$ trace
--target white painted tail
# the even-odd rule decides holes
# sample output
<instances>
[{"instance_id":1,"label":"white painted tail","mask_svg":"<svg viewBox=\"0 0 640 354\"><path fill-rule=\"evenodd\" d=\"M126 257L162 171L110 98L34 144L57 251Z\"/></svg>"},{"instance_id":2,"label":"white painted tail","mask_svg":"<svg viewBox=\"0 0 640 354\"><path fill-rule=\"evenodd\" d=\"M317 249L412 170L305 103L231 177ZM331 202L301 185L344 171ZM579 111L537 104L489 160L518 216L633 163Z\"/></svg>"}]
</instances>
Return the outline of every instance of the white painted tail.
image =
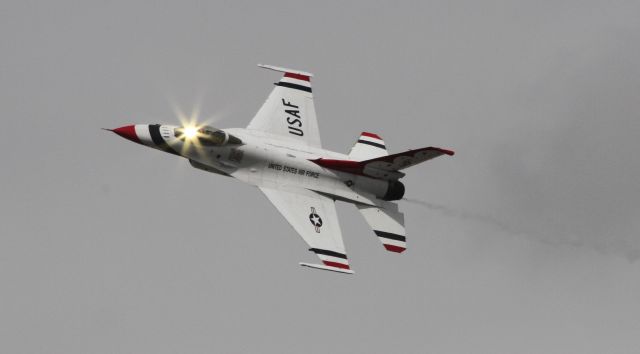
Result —
<instances>
[{"instance_id":1,"label":"white painted tail","mask_svg":"<svg viewBox=\"0 0 640 354\"><path fill-rule=\"evenodd\" d=\"M365 132L363 132L356 143L352 148L348 156L351 161L361 161L389 155L388 154L385 144L381 137L376 134Z\"/></svg>"},{"instance_id":2,"label":"white painted tail","mask_svg":"<svg viewBox=\"0 0 640 354\"><path fill-rule=\"evenodd\" d=\"M385 203L383 208L364 205L356 205L385 248L387 251L400 253L406 250L406 233L404 225L404 214L398 210L397 204L393 203Z\"/></svg>"}]
</instances>

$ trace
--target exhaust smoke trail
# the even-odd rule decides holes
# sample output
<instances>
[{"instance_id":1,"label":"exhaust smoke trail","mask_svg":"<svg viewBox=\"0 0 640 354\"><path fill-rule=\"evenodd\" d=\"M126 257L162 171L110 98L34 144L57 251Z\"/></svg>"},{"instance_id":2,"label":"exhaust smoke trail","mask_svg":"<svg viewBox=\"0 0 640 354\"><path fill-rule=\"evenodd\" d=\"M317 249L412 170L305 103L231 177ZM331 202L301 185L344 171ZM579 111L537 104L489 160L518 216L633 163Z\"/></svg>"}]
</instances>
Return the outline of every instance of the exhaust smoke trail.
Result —
<instances>
[{"instance_id":1,"label":"exhaust smoke trail","mask_svg":"<svg viewBox=\"0 0 640 354\"><path fill-rule=\"evenodd\" d=\"M634 262L640 259L640 249L626 245L608 245L601 243L594 243L574 237L553 237L541 234L526 232L517 229L489 215L468 212L442 205L411 198L403 198L402 200L427 209L439 212L444 215L453 218L481 223L493 227L498 230L514 236L523 237L547 244L552 245L571 246L577 248L588 248L602 254L616 254L625 258L630 262Z\"/></svg>"},{"instance_id":2,"label":"exhaust smoke trail","mask_svg":"<svg viewBox=\"0 0 640 354\"><path fill-rule=\"evenodd\" d=\"M416 205L419 205L428 209L437 211L447 216L455 218L474 221L484 223L511 234L518 233L506 224L488 215L476 214L458 210L442 205L432 203L410 198L403 198L403 200Z\"/></svg>"}]
</instances>

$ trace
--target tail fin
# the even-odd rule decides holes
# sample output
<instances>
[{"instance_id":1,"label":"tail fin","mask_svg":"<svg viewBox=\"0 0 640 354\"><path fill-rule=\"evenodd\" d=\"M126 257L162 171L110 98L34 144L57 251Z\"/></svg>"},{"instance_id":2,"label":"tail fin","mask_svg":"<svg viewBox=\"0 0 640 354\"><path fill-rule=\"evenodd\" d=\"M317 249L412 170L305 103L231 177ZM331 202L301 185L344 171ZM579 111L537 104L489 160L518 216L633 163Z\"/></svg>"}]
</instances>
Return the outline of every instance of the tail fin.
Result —
<instances>
[{"instance_id":1,"label":"tail fin","mask_svg":"<svg viewBox=\"0 0 640 354\"><path fill-rule=\"evenodd\" d=\"M388 155L385 144L382 138L376 134L366 132L362 132L358 140L349 153L349 159L355 161L359 161L371 159Z\"/></svg>"},{"instance_id":2,"label":"tail fin","mask_svg":"<svg viewBox=\"0 0 640 354\"><path fill-rule=\"evenodd\" d=\"M376 178L387 180L396 180L403 177L405 174L399 171L442 155L454 155L453 151L432 147L420 148L422 149L411 150L391 155L387 155L385 149L385 155L380 157L363 160L342 160L326 159L322 158L310 160L316 164L326 168L356 174L360 174Z\"/></svg>"},{"instance_id":3,"label":"tail fin","mask_svg":"<svg viewBox=\"0 0 640 354\"><path fill-rule=\"evenodd\" d=\"M374 207L365 205L357 205L357 207L382 243L386 250L393 252L400 253L406 250L406 234L404 224L404 214L399 211L397 204L391 203L385 203L385 208Z\"/></svg>"}]
</instances>

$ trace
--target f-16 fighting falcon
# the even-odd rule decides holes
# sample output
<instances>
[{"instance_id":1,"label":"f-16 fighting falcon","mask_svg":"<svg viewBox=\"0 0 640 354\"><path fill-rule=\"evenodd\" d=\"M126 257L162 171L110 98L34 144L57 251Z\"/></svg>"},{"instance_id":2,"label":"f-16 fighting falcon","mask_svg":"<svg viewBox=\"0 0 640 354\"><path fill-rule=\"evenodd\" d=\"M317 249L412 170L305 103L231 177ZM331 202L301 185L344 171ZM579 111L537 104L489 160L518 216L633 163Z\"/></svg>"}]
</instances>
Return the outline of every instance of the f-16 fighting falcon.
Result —
<instances>
[{"instance_id":1,"label":"f-16 fighting falcon","mask_svg":"<svg viewBox=\"0 0 640 354\"><path fill-rule=\"evenodd\" d=\"M213 173L234 178L259 188L309 246L309 250L317 255L323 264L299 263L303 266L344 273L352 273L344 245L336 211L335 200L355 204L387 251L400 253L406 250L406 237L403 214L395 202L403 197L406 189L400 179L406 175L402 170L442 155L454 155L453 151L432 147L419 148L389 155L382 137L373 133L363 132L347 155L322 149L310 82L311 73L267 65L258 65L284 74L255 116L246 128L219 129L208 126L187 124L180 126L153 124L141 124L122 126L111 131L131 141L188 159L192 167Z\"/></svg>"}]
</instances>

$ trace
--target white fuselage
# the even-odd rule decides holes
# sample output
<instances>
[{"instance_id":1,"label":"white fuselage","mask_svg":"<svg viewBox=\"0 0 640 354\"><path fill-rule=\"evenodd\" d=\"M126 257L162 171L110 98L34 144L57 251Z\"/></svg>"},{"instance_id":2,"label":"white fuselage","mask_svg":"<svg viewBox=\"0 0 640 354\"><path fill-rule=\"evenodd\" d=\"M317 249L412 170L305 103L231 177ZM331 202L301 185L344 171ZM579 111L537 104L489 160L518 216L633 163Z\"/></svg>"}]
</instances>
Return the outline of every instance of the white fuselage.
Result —
<instances>
[{"instance_id":1,"label":"white fuselage","mask_svg":"<svg viewBox=\"0 0 640 354\"><path fill-rule=\"evenodd\" d=\"M252 185L283 190L290 188L303 188L327 195L335 199L359 204L378 205L381 201L375 197L385 195L388 185L386 181L324 168L311 161L320 158L348 160L346 155L322 149L301 145L278 136L259 131L240 128L223 129L224 131L242 140L242 144L227 144L219 146L206 146L176 138L173 133L177 126L161 125L160 130L163 141L177 153L190 160L194 167L216 173L227 175ZM141 139L143 144L163 150L152 141ZM136 131L144 130L145 125L136 125Z\"/></svg>"}]
</instances>

